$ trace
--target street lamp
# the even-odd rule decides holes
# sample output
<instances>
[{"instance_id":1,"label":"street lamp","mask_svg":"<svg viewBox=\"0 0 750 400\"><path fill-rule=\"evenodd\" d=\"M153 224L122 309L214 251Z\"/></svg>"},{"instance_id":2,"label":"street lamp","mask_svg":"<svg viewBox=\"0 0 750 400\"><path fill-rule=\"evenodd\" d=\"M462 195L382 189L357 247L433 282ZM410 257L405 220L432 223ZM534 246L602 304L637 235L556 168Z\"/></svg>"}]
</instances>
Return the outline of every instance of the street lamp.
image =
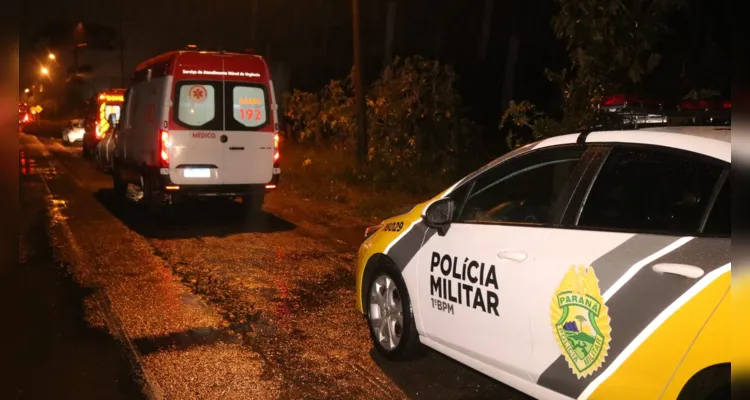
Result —
<instances>
[{"instance_id":1,"label":"street lamp","mask_svg":"<svg viewBox=\"0 0 750 400\"><path fill-rule=\"evenodd\" d=\"M49 70L45 67L42 67L41 69L41 73L45 75L48 75L49 74Z\"/></svg>"},{"instance_id":2,"label":"street lamp","mask_svg":"<svg viewBox=\"0 0 750 400\"><path fill-rule=\"evenodd\" d=\"M51 53L49 53L48 58L51 60L55 60L56 58L55 54Z\"/></svg>"},{"instance_id":3,"label":"street lamp","mask_svg":"<svg viewBox=\"0 0 750 400\"><path fill-rule=\"evenodd\" d=\"M24 93L29 93L30 91L27 87L25 90L24 88Z\"/></svg>"}]
</instances>

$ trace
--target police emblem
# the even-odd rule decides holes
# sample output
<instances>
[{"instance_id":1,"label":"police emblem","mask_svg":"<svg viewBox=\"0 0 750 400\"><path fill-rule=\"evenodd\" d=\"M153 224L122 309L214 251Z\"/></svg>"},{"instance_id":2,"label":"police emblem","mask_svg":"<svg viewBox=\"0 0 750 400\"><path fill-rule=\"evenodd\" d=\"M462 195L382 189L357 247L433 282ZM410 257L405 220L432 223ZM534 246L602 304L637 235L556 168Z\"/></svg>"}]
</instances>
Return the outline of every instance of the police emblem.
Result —
<instances>
[{"instance_id":1,"label":"police emblem","mask_svg":"<svg viewBox=\"0 0 750 400\"><path fill-rule=\"evenodd\" d=\"M575 375L580 379L592 374L603 364L608 351L611 338L610 319L608 313L608 308L604 303L593 268L582 265L574 265L568 270L556 292L551 307L551 321L553 325L554 334L564 356Z\"/></svg>"}]
</instances>

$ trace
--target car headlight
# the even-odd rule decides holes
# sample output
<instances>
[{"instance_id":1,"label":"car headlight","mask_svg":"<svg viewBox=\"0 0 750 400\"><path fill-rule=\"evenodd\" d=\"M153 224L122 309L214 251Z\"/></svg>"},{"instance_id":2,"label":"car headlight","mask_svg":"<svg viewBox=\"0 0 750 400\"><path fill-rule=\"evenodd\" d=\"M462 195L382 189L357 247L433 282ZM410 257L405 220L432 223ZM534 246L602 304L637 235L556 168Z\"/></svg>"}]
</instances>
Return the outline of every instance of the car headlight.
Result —
<instances>
[{"instance_id":1,"label":"car headlight","mask_svg":"<svg viewBox=\"0 0 750 400\"><path fill-rule=\"evenodd\" d=\"M366 228L364 236L365 241L367 239L383 227L383 223L380 223L380 224Z\"/></svg>"}]
</instances>

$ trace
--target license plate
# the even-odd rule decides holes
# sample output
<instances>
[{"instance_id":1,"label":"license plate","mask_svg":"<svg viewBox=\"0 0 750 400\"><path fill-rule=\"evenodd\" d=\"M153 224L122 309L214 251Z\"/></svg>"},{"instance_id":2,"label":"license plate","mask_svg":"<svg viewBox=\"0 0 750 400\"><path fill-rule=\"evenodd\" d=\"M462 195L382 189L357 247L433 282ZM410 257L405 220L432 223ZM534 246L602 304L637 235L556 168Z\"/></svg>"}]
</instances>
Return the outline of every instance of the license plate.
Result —
<instances>
[{"instance_id":1,"label":"license plate","mask_svg":"<svg viewBox=\"0 0 750 400\"><path fill-rule=\"evenodd\" d=\"M183 173L185 178L209 178L211 177L211 173L210 169L206 168L186 168Z\"/></svg>"}]
</instances>

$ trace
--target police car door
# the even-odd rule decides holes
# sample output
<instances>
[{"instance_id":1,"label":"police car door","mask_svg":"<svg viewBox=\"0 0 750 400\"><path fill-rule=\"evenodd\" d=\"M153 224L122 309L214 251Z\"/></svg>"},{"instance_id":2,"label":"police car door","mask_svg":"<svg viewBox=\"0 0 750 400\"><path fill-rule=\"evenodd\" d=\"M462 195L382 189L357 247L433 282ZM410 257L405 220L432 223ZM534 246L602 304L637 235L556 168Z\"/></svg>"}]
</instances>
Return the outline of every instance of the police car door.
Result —
<instances>
[{"instance_id":1,"label":"police car door","mask_svg":"<svg viewBox=\"0 0 750 400\"><path fill-rule=\"evenodd\" d=\"M545 278L537 274L534 267L537 256L543 252L551 232L559 196L568 186L586 150L583 146L568 145L535 150L504 162L482 173L450 194L458 203L454 219L444 236L428 229L425 242L419 254L419 303L423 335L436 345L458 353L458 358L469 357L468 363L501 371L528 380L528 364L532 348L529 326L529 309L526 298L533 293L538 281Z\"/></svg>"},{"instance_id":2,"label":"police car door","mask_svg":"<svg viewBox=\"0 0 750 400\"><path fill-rule=\"evenodd\" d=\"M636 344L657 318L702 279L709 279L728 267L730 246L728 186L720 191L730 167L717 160L684 151L649 146L621 144L611 149L603 147L588 170L563 219L563 227L554 230L544 253L537 259L535 270L545 279L537 279L535 295L526 297L526 304L533 309L530 324L534 344L530 370L532 377L539 385L572 398L585 398L601 387L605 392L597 392L597 398L616 398L629 391L628 385L637 384L645 398L657 398L694 339L689 333L698 332L720 299L706 300L713 303L692 314L662 343L639 355ZM725 220L723 238L718 227L717 215ZM717 212L708 213L712 203Z\"/></svg>"}]
</instances>

